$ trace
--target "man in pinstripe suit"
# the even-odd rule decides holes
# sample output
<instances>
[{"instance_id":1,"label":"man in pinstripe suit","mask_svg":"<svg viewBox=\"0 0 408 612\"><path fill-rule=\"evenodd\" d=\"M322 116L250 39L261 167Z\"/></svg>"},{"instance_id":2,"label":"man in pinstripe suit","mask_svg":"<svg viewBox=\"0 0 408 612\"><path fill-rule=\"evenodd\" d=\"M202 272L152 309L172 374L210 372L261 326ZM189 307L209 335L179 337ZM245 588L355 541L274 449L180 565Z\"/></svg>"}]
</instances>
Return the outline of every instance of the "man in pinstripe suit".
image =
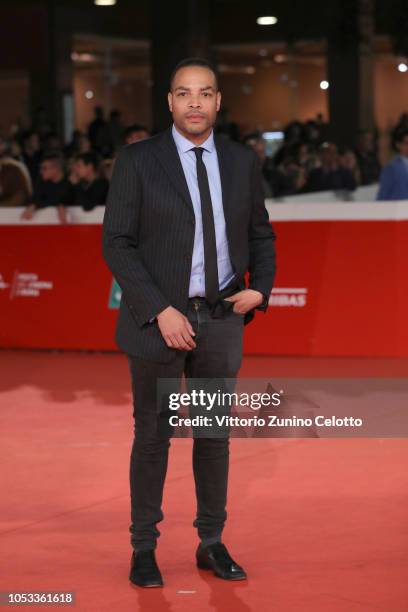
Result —
<instances>
[{"instance_id":1,"label":"man in pinstripe suit","mask_svg":"<svg viewBox=\"0 0 408 612\"><path fill-rule=\"evenodd\" d=\"M156 527L164 517L161 507L170 443L169 437L158 435L156 383L159 378L181 379L183 372L187 378L235 378L241 366L243 329L253 318L256 310L266 312L275 274L275 236L265 208L261 174L255 153L241 145L214 135L213 128L221 100L216 72L205 59L189 58L178 65L172 73L168 101L174 125L150 139L123 147L115 163L103 225L103 252L106 262L123 291L116 331L117 345L127 354L131 373L134 408L134 440L130 462L131 522L130 526L132 550L130 579L133 584L146 587L163 586L163 580L154 555L160 531ZM246 579L246 573L231 557L221 538L227 515L226 508L229 456L229 436L215 438L196 437L193 443L193 466L198 512L193 523L200 540L196 553L197 567L212 570L215 575L226 580ZM248 287L244 280L248 271Z\"/></svg>"}]
</instances>

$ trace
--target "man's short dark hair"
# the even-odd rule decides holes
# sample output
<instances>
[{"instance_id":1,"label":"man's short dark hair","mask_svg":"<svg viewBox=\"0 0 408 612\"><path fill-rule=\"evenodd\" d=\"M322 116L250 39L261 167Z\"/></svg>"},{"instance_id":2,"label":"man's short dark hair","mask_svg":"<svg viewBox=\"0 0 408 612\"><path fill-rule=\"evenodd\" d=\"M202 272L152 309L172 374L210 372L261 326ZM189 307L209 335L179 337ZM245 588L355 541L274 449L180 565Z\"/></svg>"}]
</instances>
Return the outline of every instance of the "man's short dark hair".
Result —
<instances>
[{"instance_id":1,"label":"man's short dark hair","mask_svg":"<svg viewBox=\"0 0 408 612\"><path fill-rule=\"evenodd\" d=\"M196 57L190 57L182 60L176 65L171 74L170 79L170 91L172 90L172 86L176 73L181 69L187 67L201 67L206 68L214 73L216 84L216 88L218 91L218 73L214 65L208 60L204 58Z\"/></svg>"},{"instance_id":2,"label":"man's short dark hair","mask_svg":"<svg viewBox=\"0 0 408 612\"><path fill-rule=\"evenodd\" d=\"M85 152L81 154L76 155L75 160L77 161L81 161L86 165L92 165L95 171L99 170L100 163L100 159L97 153L91 151L89 152Z\"/></svg>"},{"instance_id":3,"label":"man's short dark hair","mask_svg":"<svg viewBox=\"0 0 408 612\"><path fill-rule=\"evenodd\" d=\"M394 138L394 142L397 143L401 143L408 135L408 128L403 127L398 130L397 131Z\"/></svg>"},{"instance_id":4,"label":"man's short dark hair","mask_svg":"<svg viewBox=\"0 0 408 612\"><path fill-rule=\"evenodd\" d=\"M65 160L62 154L58 151L46 151L41 158L41 162L48 161L52 161L60 166L61 169L63 170L65 166Z\"/></svg>"},{"instance_id":5,"label":"man's short dark hair","mask_svg":"<svg viewBox=\"0 0 408 612\"><path fill-rule=\"evenodd\" d=\"M132 134L136 132L145 131L149 134L149 131L144 125L140 124L132 124L125 129L124 135L125 139L129 137Z\"/></svg>"}]
</instances>

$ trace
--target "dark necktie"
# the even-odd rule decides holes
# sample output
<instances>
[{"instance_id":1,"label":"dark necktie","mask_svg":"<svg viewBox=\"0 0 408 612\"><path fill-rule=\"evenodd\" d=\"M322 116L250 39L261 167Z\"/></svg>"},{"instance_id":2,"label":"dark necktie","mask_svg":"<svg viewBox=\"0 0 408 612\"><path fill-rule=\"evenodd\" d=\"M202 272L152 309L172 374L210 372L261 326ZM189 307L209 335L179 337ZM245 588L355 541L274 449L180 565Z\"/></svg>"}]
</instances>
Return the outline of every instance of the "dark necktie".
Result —
<instances>
[{"instance_id":1,"label":"dark necktie","mask_svg":"<svg viewBox=\"0 0 408 612\"><path fill-rule=\"evenodd\" d=\"M209 185L206 167L203 161L202 157L204 149L200 147L196 147L192 149L195 152L198 184L200 195L202 219L203 231L205 274L205 288L206 298L210 304L214 304L217 300L219 292L219 288L217 258L216 238L213 211Z\"/></svg>"}]
</instances>

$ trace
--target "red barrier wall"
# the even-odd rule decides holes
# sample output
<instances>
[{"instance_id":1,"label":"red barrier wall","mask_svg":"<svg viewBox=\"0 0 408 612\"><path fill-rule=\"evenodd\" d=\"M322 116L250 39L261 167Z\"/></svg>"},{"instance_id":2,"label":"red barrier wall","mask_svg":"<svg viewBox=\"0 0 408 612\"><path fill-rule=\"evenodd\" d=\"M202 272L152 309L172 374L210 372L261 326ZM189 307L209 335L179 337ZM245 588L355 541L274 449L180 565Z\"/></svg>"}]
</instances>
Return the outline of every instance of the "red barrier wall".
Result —
<instances>
[{"instance_id":1,"label":"red barrier wall","mask_svg":"<svg viewBox=\"0 0 408 612\"><path fill-rule=\"evenodd\" d=\"M405 218L391 219L360 219L284 220L277 218L273 223L277 236L277 277L267 314L257 313L255 320L245 328L245 353L277 355L313 355L408 356L408 222ZM0 310L1 316L0 347L10 347L115 350L114 331L118 308L110 308L112 277L101 256L101 225L90 221L86 224L58 225L0 224Z\"/></svg>"}]
</instances>

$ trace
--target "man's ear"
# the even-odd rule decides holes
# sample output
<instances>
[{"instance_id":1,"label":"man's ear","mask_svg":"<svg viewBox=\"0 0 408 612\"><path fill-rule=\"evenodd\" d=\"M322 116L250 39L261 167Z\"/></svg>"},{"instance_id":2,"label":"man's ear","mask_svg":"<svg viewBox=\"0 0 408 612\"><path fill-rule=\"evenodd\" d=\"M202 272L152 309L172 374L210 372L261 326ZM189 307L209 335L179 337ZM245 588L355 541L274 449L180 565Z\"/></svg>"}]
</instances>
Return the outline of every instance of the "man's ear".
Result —
<instances>
[{"instance_id":1,"label":"man's ear","mask_svg":"<svg viewBox=\"0 0 408 612\"><path fill-rule=\"evenodd\" d=\"M170 92L168 92L168 104L170 112L172 112L172 93Z\"/></svg>"},{"instance_id":2,"label":"man's ear","mask_svg":"<svg viewBox=\"0 0 408 612\"><path fill-rule=\"evenodd\" d=\"M216 108L217 112L219 111L221 103L221 92L218 91L217 94L217 103Z\"/></svg>"}]
</instances>

